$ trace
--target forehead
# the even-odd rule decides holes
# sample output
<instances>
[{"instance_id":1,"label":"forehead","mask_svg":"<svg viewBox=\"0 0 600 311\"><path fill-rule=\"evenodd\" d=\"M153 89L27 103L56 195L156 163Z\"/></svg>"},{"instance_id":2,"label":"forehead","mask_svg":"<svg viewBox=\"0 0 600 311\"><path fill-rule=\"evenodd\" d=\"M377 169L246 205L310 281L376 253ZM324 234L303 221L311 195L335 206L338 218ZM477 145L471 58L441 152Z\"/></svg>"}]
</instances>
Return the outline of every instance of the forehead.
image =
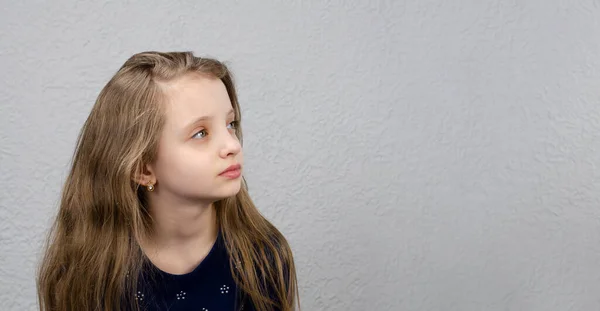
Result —
<instances>
[{"instance_id":1,"label":"forehead","mask_svg":"<svg viewBox=\"0 0 600 311\"><path fill-rule=\"evenodd\" d=\"M223 83L220 79L198 74L187 74L177 79L164 83L163 87L166 97L165 110L166 122L171 124L176 123L182 126L195 119L204 116L218 117L226 114L232 107L227 91Z\"/></svg>"}]
</instances>

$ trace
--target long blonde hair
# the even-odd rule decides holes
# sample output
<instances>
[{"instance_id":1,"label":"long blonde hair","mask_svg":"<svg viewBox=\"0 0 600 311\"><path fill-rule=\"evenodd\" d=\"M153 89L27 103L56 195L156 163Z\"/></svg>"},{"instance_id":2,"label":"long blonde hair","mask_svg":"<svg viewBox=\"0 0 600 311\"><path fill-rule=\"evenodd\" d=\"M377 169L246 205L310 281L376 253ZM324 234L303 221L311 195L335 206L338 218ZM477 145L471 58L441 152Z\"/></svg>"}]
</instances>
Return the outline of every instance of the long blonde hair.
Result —
<instances>
[{"instance_id":1,"label":"long blonde hair","mask_svg":"<svg viewBox=\"0 0 600 311\"><path fill-rule=\"evenodd\" d=\"M172 80L192 71L218 78L224 83L238 121L242 118L232 76L225 64L213 59L196 57L190 52L141 52L129 58L101 91L79 135L69 174L64 184L59 210L49 235L37 281L40 310L120 310L139 307L133 299L126 299L135 291L144 260L143 253L138 242L148 235L152 228L152 221L148 212L144 193L132 177L141 172L145 164L152 162L157 152L158 140L164 121L163 103L165 98L158 83ZM298 291L293 256L286 239L274 226L259 213L249 196L244 178L238 195L215 202L218 222L230 259L230 268L237 284L258 311L274 310L290 311L299 306ZM237 137L242 140L241 126L237 126Z\"/></svg>"}]
</instances>

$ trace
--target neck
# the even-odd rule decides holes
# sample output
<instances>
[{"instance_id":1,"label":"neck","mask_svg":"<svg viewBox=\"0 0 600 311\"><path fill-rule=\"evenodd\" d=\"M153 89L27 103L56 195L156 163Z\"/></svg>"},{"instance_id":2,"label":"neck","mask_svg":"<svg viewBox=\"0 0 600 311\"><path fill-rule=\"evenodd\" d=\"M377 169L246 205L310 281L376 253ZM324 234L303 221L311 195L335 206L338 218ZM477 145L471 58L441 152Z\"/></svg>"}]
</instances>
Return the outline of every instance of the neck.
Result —
<instances>
[{"instance_id":1,"label":"neck","mask_svg":"<svg viewBox=\"0 0 600 311\"><path fill-rule=\"evenodd\" d=\"M193 247L196 248L203 248L208 247L213 244L216 239L218 232L217 217L215 208L213 202L184 202L176 200L168 200L154 195L149 201L149 210L153 220L153 232L149 239L153 249L173 249Z\"/></svg>"},{"instance_id":2,"label":"neck","mask_svg":"<svg viewBox=\"0 0 600 311\"><path fill-rule=\"evenodd\" d=\"M213 203L186 202L174 199L165 199L163 194L160 198L154 192L149 198L149 211L153 221L153 232L140 245L149 259L157 268L172 274L181 274L191 272L207 255L217 239L218 231L216 212Z\"/></svg>"}]
</instances>

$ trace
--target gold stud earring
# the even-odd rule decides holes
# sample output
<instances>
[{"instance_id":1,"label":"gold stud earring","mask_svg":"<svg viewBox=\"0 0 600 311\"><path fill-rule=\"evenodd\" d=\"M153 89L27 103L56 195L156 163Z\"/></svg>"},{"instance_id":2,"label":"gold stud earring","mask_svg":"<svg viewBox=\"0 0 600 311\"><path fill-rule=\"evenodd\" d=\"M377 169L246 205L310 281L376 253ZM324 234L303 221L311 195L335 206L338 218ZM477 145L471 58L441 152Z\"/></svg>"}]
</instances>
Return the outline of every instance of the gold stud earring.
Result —
<instances>
[{"instance_id":1,"label":"gold stud earring","mask_svg":"<svg viewBox=\"0 0 600 311\"><path fill-rule=\"evenodd\" d=\"M150 192L154 191L154 186L153 184L149 184L147 187L147 190Z\"/></svg>"}]
</instances>

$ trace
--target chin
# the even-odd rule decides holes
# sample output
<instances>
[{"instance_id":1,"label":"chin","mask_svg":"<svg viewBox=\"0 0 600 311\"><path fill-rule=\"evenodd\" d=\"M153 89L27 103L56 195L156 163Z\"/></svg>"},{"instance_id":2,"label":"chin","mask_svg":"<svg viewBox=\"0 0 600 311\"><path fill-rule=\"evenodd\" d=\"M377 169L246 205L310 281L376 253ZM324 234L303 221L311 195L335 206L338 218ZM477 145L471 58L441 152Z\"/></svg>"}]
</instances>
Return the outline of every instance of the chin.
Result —
<instances>
[{"instance_id":1,"label":"chin","mask_svg":"<svg viewBox=\"0 0 600 311\"><path fill-rule=\"evenodd\" d=\"M224 185L220 187L221 188L216 191L215 191L214 195L217 200L219 200L234 196L238 194L241 189L241 178L239 182L233 182L227 185Z\"/></svg>"}]
</instances>

